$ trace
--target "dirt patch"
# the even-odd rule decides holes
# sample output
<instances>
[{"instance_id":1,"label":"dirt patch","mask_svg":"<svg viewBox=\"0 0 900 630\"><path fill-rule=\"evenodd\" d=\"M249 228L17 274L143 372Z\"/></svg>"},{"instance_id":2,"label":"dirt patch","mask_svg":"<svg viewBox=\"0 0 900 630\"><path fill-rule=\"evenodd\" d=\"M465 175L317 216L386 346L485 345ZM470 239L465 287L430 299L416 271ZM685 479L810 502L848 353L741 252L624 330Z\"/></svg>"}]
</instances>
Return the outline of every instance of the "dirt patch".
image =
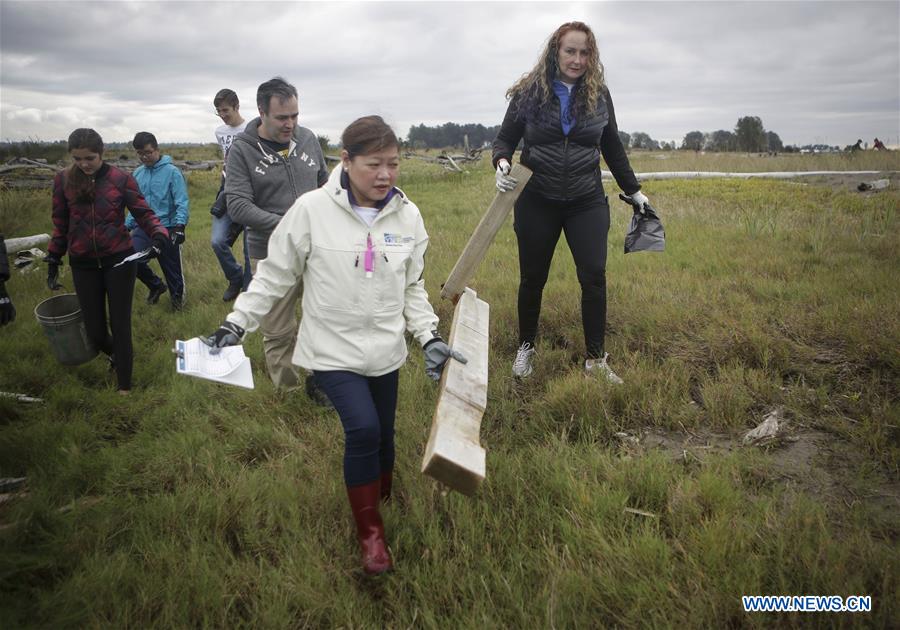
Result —
<instances>
[{"instance_id":1,"label":"dirt patch","mask_svg":"<svg viewBox=\"0 0 900 630\"><path fill-rule=\"evenodd\" d=\"M828 175L801 177L787 181L797 184L806 184L830 187L834 190L855 192L861 195L870 196L900 190L900 173L892 171L886 171L873 175L834 174ZM886 178L890 183L886 189L860 192L857 187L863 183L869 183Z\"/></svg>"},{"instance_id":2,"label":"dirt patch","mask_svg":"<svg viewBox=\"0 0 900 630\"><path fill-rule=\"evenodd\" d=\"M831 433L806 426L785 423L777 437L760 446L742 445L743 432L719 432L693 428L674 431L656 427L643 428L637 436L621 433L617 436L623 452L635 456L658 450L689 466L704 466L711 458L741 450L756 449L766 453L770 466L762 474L770 483L806 494L828 506L843 510L864 508L889 532L898 533L897 516L900 512L900 482L872 463L871 457L856 446Z\"/></svg>"}]
</instances>

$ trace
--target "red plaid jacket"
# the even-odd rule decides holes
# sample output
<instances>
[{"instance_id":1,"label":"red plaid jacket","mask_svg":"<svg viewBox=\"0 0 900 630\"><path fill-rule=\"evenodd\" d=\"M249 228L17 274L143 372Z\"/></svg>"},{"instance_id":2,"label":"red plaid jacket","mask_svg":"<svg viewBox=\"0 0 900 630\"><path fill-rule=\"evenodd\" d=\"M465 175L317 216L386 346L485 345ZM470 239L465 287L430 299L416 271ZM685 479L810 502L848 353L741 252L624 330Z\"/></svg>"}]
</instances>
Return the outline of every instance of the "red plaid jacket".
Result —
<instances>
[{"instance_id":1,"label":"red plaid jacket","mask_svg":"<svg viewBox=\"0 0 900 630\"><path fill-rule=\"evenodd\" d=\"M144 199L135 180L131 174L108 164L104 163L94 176L95 193L93 202L79 201L65 188L66 170L59 172L54 180L52 219L54 226L48 252L60 257L67 252L74 258L101 258L133 250L130 234L125 226L125 208L128 208L140 226L151 238L158 233L168 237L168 233Z\"/></svg>"}]
</instances>

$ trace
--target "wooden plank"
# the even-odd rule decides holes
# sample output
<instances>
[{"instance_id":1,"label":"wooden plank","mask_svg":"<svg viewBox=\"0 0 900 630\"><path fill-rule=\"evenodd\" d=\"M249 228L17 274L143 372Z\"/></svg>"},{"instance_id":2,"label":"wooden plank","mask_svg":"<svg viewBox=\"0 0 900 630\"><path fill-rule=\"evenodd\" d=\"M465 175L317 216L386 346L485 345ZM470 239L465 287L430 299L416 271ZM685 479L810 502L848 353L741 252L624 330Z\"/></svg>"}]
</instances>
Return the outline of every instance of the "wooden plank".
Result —
<instances>
[{"instance_id":1,"label":"wooden plank","mask_svg":"<svg viewBox=\"0 0 900 630\"><path fill-rule=\"evenodd\" d=\"M429 438L423 459L422 472L459 492L470 495L478 489L486 474L485 451L480 445L480 426L487 402L489 307L487 303L478 299L475 292L466 288L456 305L449 341L451 346L462 351L469 361L465 364L452 360L445 366L440 385L440 391Z\"/></svg>"},{"instance_id":2,"label":"wooden plank","mask_svg":"<svg viewBox=\"0 0 900 630\"><path fill-rule=\"evenodd\" d=\"M467 289L464 295L466 302L465 306L456 308L450 334L450 345L464 354L468 360L467 365L455 361L443 372L442 390L451 394L482 412L486 409L487 399L487 355L489 320L489 304L477 298L474 291Z\"/></svg>"},{"instance_id":3,"label":"wooden plank","mask_svg":"<svg viewBox=\"0 0 900 630\"><path fill-rule=\"evenodd\" d=\"M529 168L517 163L512 166L510 175L518 180L514 190L503 193L498 192L473 233L443 287L440 295L455 302L462 295L491 244L532 174Z\"/></svg>"}]
</instances>

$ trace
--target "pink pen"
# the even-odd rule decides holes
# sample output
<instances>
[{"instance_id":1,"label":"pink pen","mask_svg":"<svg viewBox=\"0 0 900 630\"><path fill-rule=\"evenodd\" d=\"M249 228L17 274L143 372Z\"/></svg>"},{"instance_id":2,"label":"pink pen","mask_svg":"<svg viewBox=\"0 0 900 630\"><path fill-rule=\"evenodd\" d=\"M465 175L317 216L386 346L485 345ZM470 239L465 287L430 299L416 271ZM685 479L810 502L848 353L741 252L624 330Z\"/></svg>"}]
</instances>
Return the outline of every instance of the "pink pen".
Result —
<instances>
[{"instance_id":1,"label":"pink pen","mask_svg":"<svg viewBox=\"0 0 900 630\"><path fill-rule=\"evenodd\" d=\"M364 267L367 279L373 277L374 265L374 251L370 233L367 236L367 245L364 258Z\"/></svg>"}]
</instances>

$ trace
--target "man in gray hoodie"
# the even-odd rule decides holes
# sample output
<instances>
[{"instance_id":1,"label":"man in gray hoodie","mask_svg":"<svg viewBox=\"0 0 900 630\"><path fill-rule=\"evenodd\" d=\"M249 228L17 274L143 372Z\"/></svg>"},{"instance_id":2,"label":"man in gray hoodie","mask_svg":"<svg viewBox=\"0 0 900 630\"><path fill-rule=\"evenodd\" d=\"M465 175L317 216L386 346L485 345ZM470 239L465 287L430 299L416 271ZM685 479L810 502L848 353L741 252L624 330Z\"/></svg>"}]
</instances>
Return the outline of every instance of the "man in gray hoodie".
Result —
<instances>
[{"instance_id":1,"label":"man in gray hoodie","mask_svg":"<svg viewBox=\"0 0 900 630\"><path fill-rule=\"evenodd\" d=\"M312 131L297 124L299 111L297 89L280 77L276 77L258 86L257 96L259 117L247 123L245 130L236 137L228 154L225 187L228 214L233 221L246 226L251 265L254 275L259 261L266 258L269 237L286 212L298 197L323 185L328 178L325 160L316 136ZM296 306L300 291L299 283L260 321L268 373L277 388L289 388L299 385L297 368L291 362L297 333Z\"/></svg>"}]
</instances>

